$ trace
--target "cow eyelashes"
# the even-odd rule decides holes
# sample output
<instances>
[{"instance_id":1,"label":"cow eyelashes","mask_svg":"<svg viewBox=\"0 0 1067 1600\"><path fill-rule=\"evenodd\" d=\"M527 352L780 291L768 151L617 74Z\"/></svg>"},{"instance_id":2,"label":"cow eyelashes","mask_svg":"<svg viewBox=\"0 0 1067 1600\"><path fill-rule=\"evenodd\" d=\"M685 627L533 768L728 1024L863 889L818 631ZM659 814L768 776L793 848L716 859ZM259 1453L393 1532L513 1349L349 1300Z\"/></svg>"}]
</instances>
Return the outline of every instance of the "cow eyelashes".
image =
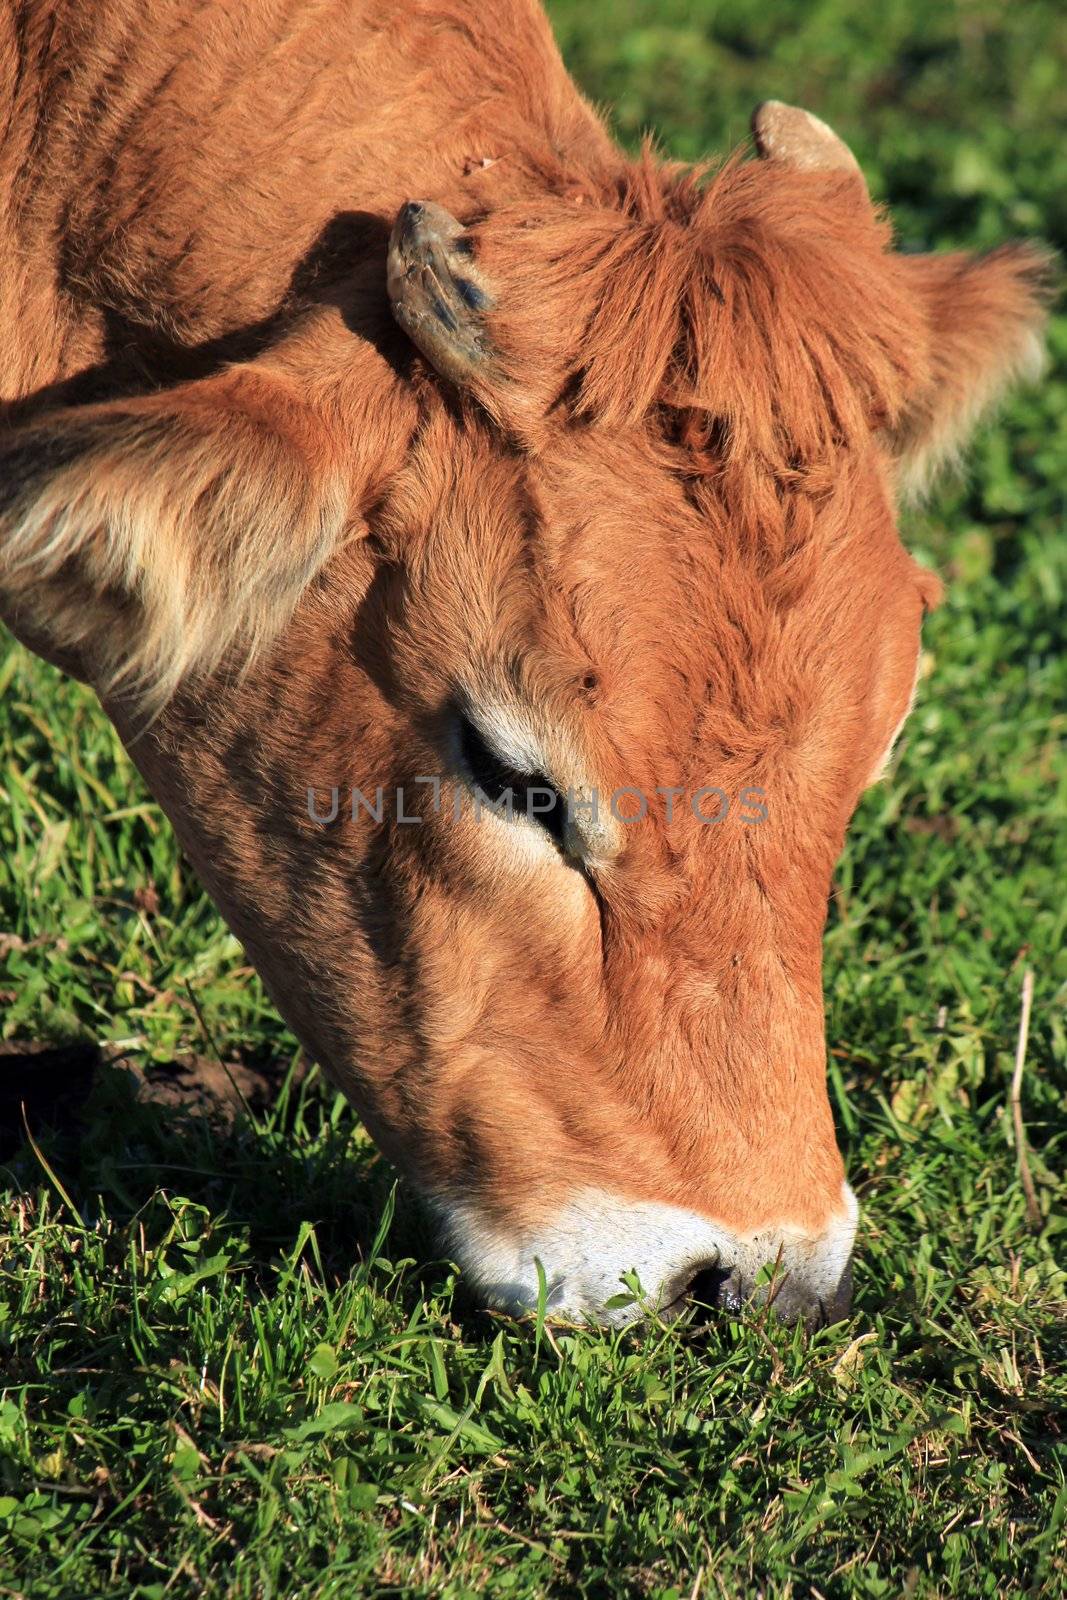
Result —
<instances>
[{"instance_id":1,"label":"cow eyelashes","mask_svg":"<svg viewBox=\"0 0 1067 1600\"><path fill-rule=\"evenodd\" d=\"M502 815L524 817L540 826L561 846L564 838L565 803L557 788L544 774L523 772L511 766L492 750L475 724L461 712L459 719L460 750L468 775L476 790L480 791L486 802Z\"/></svg>"}]
</instances>

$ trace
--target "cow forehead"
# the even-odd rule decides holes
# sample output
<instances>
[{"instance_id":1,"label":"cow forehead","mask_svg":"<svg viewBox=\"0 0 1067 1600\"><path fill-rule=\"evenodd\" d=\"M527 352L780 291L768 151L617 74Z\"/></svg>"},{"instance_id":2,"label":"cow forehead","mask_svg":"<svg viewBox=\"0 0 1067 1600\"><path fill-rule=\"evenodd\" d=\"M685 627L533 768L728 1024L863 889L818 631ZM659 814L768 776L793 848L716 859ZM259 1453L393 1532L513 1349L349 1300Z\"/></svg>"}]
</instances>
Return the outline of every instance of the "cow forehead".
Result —
<instances>
[{"instance_id":1,"label":"cow forehead","mask_svg":"<svg viewBox=\"0 0 1067 1600\"><path fill-rule=\"evenodd\" d=\"M465 586L463 613L468 627L503 639L502 619L509 619L519 637L533 635L556 655L571 658L576 671L595 659L604 666L613 658L664 654L668 638L675 657L691 635L694 641L717 606L722 562L720 531L688 501L677 463L663 458L640 428L618 435L592 428L565 430L534 457L523 458L487 432L475 450L469 438L439 436L416 455L407 473L397 537L401 562L414 561L419 586L439 604L445 590Z\"/></svg>"},{"instance_id":2,"label":"cow forehead","mask_svg":"<svg viewBox=\"0 0 1067 1600\"><path fill-rule=\"evenodd\" d=\"M657 456L639 428L617 438L598 428L564 430L535 456L522 457L491 431L427 430L389 504L389 527L397 560L413 574L414 613L421 595L443 631L453 610L457 627L453 647L501 660L532 645L567 686L595 670L603 676L626 663L632 689L644 672L657 677L656 664L694 653L703 616L713 603L718 558L712 529L687 501L679 475Z\"/></svg>"},{"instance_id":3,"label":"cow forehead","mask_svg":"<svg viewBox=\"0 0 1067 1600\"><path fill-rule=\"evenodd\" d=\"M409 637L413 657L432 619L437 692L442 670L473 701L510 701L562 726L577 728L598 777L622 774L636 782L708 781L727 764L739 781L770 762L785 776L787 746L824 729L831 744L864 743L855 717L840 715L840 697L861 692L860 680L880 671L874 639L906 625L917 605L886 604L910 572L875 459L853 466L818 500L801 497L784 528L778 489L734 466L731 483L702 494L686 476L684 454L663 444L651 427L618 430L564 427L535 454L510 449L488 426L425 432L408 472L397 537L417 545Z\"/></svg>"}]
</instances>

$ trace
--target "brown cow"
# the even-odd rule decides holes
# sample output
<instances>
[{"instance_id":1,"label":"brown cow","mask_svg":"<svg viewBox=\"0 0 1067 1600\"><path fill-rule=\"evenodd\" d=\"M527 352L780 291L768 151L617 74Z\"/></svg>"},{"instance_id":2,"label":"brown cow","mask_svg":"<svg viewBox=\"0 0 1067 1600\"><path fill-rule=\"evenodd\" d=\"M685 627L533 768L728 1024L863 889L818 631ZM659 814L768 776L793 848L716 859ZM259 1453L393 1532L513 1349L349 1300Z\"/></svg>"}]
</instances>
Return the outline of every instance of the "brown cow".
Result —
<instances>
[{"instance_id":1,"label":"brown cow","mask_svg":"<svg viewBox=\"0 0 1067 1600\"><path fill-rule=\"evenodd\" d=\"M984 255L899 256L846 147L815 117L772 103L755 114L756 161L732 160L711 174L621 154L567 76L535 0L146 0L12 0L0 17L0 597L18 635L95 686L211 894L249 951L283 1014L436 1211L485 1300L515 1309L533 1303L542 1262L553 1312L625 1322L638 1307L611 1305L629 1268L661 1309L679 1303L698 1272L733 1306L776 1261L781 1311L816 1318L845 1307L855 1218L825 1090L820 946L831 872L858 796L879 772L912 698L922 612L938 591L898 542L894 503L960 447L978 413L1032 363L1039 344L1044 258L1026 245Z\"/></svg>"}]
</instances>

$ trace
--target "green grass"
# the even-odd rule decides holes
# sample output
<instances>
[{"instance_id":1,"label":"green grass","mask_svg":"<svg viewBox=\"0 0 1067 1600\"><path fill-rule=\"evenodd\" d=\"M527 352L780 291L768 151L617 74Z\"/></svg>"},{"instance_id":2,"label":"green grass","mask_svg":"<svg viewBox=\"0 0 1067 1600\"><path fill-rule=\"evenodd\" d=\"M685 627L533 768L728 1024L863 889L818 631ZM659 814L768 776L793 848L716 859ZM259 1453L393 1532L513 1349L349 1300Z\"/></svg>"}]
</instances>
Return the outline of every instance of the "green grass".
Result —
<instances>
[{"instance_id":1,"label":"green grass","mask_svg":"<svg viewBox=\"0 0 1067 1600\"><path fill-rule=\"evenodd\" d=\"M832 1098L862 1210L853 1318L808 1340L756 1315L738 1323L617 1335L523 1326L473 1310L410 1197L394 1181L343 1104L295 1072L271 1110L226 1129L135 1098L122 1070L102 1075L80 1130L21 1145L0 1174L0 1596L464 1596L1061 1595L1067 1582L1064 1414L1067 1386L1064 1253L1067 856L1067 317L1057 319L1048 376L980 437L968 478L904 528L911 546L950 580L948 603L927 623L928 674L896 771L863 802L840 870L825 951ZM909 245L987 245L1021 231L1067 246L1067 33L1058 4L974 1L555 0L550 8L571 67L630 142L652 124L672 151L693 157L741 139L752 102L774 94L816 109L851 141ZM0 649L0 1029L6 1038L102 1041L136 1073L185 1052L296 1062L296 1048L193 879L92 699L3 638ZM1023 969L1037 980L1023 1102L1044 1228L1027 1229L1008 1102Z\"/></svg>"}]
</instances>

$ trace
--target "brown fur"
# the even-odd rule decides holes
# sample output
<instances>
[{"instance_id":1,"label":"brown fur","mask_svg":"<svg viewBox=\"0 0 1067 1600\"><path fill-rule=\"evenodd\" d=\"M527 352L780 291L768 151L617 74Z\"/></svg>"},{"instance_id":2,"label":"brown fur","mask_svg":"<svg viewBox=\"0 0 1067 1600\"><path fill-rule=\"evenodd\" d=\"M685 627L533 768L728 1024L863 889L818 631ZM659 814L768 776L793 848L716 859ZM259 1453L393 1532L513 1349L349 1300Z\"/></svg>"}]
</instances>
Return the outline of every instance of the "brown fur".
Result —
<instances>
[{"instance_id":1,"label":"brown fur","mask_svg":"<svg viewBox=\"0 0 1067 1600\"><path fill-rule=\"evenodd\" d=\"M534 0L467 4L153 0L84 7L69 0L17 0L0 22L0 391L10 411L0 442L0 596L15 630L94 681L208 887L251 953L287 1019L358 1104L377 1138L428 1188L476 1195L499 1218L547 1214L576 1182L687 1206L744 1231L786 1218L816 1233L838 1205L842 1170L825 1089L820 943L830 877L851 813L910 698L922 611L938 586L906 556L893 525L896 490L921 483L1033 353L1040 319L1041 254L1017 245L981 258L899 256L854 172L735 160L708 175L619 153L567 77ZM305 815L306 785L388 789L448 769L451 707L462 693L530 707L566 783L575 750L606 795L617 785L763 786L770 816L760 829L651 817L585 879L562 860L509 866L490 830L433 816L409 829L345 818L324 830ZM486 319L496 360L460 395L416 356L391 319L385 295L385 242L399 206L430 196L461 218L497 303Z\"/></svg>"}]
</instances>

